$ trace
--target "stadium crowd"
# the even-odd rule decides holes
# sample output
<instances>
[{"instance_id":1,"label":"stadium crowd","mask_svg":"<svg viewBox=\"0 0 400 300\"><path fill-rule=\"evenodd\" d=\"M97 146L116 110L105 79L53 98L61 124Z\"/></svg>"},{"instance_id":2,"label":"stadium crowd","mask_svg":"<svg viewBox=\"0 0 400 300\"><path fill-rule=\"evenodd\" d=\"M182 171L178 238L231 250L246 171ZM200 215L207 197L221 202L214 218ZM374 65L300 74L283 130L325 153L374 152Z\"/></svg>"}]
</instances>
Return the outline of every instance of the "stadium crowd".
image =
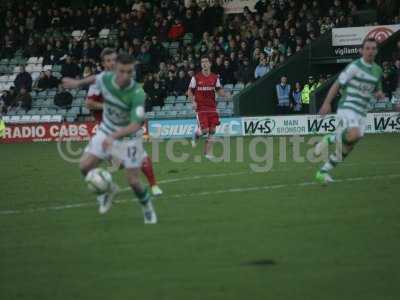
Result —
<instances>
[{"instance_id":1,"label":"stadium crowd","mask_svg":"<svg viewBox=\"0 0 400 300\"><path fill-rule=\"evenodd\" d=\"M207 53L213 62L212 71L220 75L222 84L251 83L266 74L332 27L344 27L354 25L354 15L358 9L371 8L377 9L382 23L387 21L383 1L363 0L358 1L340 0L327 1L259 0L255 7L255 13L245 8L242 14L224 15L223 7L216 0L210 6L207 1L180 1L176 0L150 1L133 0L127 1L125 5L94 5L84 8L73 8L56 1L27 1L22 6L10 1L0 8L0 57L11 58L17 50L22 50L24 57L44 57L43 65L62 65L61 76L84 77L101 71L99 56L103 47L113 47L119 52L127 52L137 58L136 71L138 80L144 82L144 87L149 97L150 105L163 105L165 96L185 94L190 78L198 67L200 56ZM29 75L21 68L13 89L5 93L5 105L15 105L23 102L17 99L33 89L41 90L57 86L58 80L49 71L41 73L39 79L33 82ZM99 32L104 28L118 31L115 39L99 39ZM172 52L164 46L164 42L176 42L178 46ZM70 36L73 30L85 31L84 35L78 38ZM399 21L399 15L389 18ZM288 78L293 84L297 79ZM30 102L26 98L24 103ZM297 88L301 88L300 82Z\"/></svg>"}]
</instances>

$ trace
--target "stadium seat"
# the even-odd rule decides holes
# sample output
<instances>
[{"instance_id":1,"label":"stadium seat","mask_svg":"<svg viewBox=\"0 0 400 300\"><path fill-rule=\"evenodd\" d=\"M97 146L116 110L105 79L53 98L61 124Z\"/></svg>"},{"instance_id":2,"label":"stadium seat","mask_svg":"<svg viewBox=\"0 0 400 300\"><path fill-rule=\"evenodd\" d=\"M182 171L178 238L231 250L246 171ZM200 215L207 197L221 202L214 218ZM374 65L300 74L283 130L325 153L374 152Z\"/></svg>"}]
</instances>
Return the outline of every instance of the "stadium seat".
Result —
<instances>
[{"instance_id":1,"label":"stadium seat","mask_svg":"<svg viewBox=\"0 0 400 300\"><path fill-rule=\"evenodd\" d=\"M107 39L110 33L110 29L107 29L106 28L102 29L99 33L99 38L103 39Z\"/></svg>"},{"instance_id":2,"label":"stadium seat","mask_svg":"<svg viewBox=\"0 0 400 300\"><path fill-rule=\"evenodd\" d=\"M65 116L67 112L67 110L65 109L57 109L56 113L60 115Z\"/></svg>"},{"instance_id":3,"label":"stadium seat","mask_svg":"<svg viewBox=\"0 0 400 300\"><path fill-rule=\"evenodd\" d=\"M217 108L220 109L224 109L226 106L226 102L222 101L217 103Z\"/></svg>"},{"instance_id":4,"label":"stadium seat","mask_svg":"<svg viewBox=\"0 0 400 300\"><path fill-rule=\"evenodd\" d=\"M22 115L26 114L26 111L23 109L19 108L18 110L17 108L16 114L18 115Z\"/></svg>"},{"instance_id":5,"label":"stadium seat","mask_svg":"<svg viewBox=\"0 0 400 300\"><path fill-rule=\"evenodd\" d=\"M156 117L159 118L164 118L166 116L166 112L164 111L157 111L155 114Z\"/></svg>"},{"instance_id":6,"label":"stadium seat","mask_svg":"<svg viewBox=\"0 0 400 300\"><path fill-rule=\"evenodd\" d=\"M176 102L187 102L187 100L186 96L179 96L176 98Z\"/></svg>"},{"instance_id":7,"label":"stadium seat","mask_svg":"<svg viewBox=\"0 0 400 300\"><path fill-rule=\"evenodd\" d=\"M28 65L35 64L37 63L38 59L37 57L30 57L27 61L27 63Z\"/></svg>"},{"instance_id":8,"label":"stadium seat","mask_svg":"<svg viewBox=\"0 0 400 300\"><path fill-rule=\"evenodd\" d=\"M235 85L233 89L235 90L239 90L239 91L243 89L244 89L244 84L242 83L239 83L235 84Z\"/></svg>"},{"instance_id":9,"label":"stadium seat","mask_svg":"<svg viewBox=\"0 0 400 300\"><path fill-rule=\"evenodd\" d=\"M31 118L31 122L34 123L40 122L40 115L32 115Z\"/></svg>"},{"instance_id":10,"label":"stadium seat","mask_svg":"<svg viewBox=\"0 0 400 300\"><path fill-rule=\"evenodd\" d=\"M224 90L228 91L228 92L232 91L233 87L233 84L228 84L224 85Z\"/></svg>"},{"instance_id":11,"label":"stadium seat","mask_svg":"<svg viewBox=\"0 0 400 300\"><path fill-rule=\"evenodd\" d=\"M34 115L39 113L39 109L37 108L33 108L26 113L29 115Z\"/></svg>"},{"instance_id":12,"label":"stadium seat","mask_svg":"<svg viewBox=\"0 0 400 300\"><path fill-rule=\"evenodd\" d=\"M79 90L77 94L77 97L81 97L82 98L86 97L87 93L87 91L85 90Z\"/></svg>"},{"instance_id":13,"label":"stadium seat","mask_svg":"<svg viewBox=\"0 0 400 300\"><path fill-rule=\"evenodd\" d=\"M62 122L63 118L63 116L59 115L51 115L50 118L50 122Z\"/></svg>"},{"instance_id":14,"label":"stadium seat","mask_svg":"<svg viewBox=\"0 0 400 300\"><path fill-rule=\"evenodd\" d=\"M85 34L85 33L84 29L83 31L79 30L74 30L71 35L73 39L78 40L76 41L80 41Z\"/></svg>"},{"instance_id":15,"label":"stadium seat","mask_svg":"<svg viewBox=\"0 0 400 300\"><path fill-rule=\"evenodd\" d=\"M81 110L81 114L84 115L90 115L91 114L90 110L85 107L82 107Z\"/></svg>"},{"instance_id":16,"label":"stadium seat","mask_svg":"<svg viewBox=\"0 0 400 300\"><path fill-rule=\"evenodd\" d=\"M153 106L153 110L154 112L158 112L161 111L161 107L159 106Z\"/></svg>"},{"instance_id":17,"label":"stadium seat","mask_svg":"<svg viewBox=\"0 0 400 300\"><path fill-rule=\"evenodd\" d=\"M53 65L53 67L52 71L55 72L60 72L62 67L61 65Z\"/></svg>"},{"instance_id":18,"label":"stadium seat","mask_svg":"<svg viewBox=\"0 0 400 300\"><path fill-rule=\"evenodd\" d=\"M23 123L30 123L31 121L31 116L29 115L22 115L20 119L20 122Z\"/></svg>"},{"instance_id":19,"label":"stadium seat","mask_svg":"<svg viewBox=\"0 0 400 300\"><path fill-rule=\"evenodd\" d=\"M43 71L52 71L52 65L46 65L44 66L43 67Z\"/></svg>"},{"instance_id":20,"label":"stadium seat","mask_svg":"<svg viewBox=\"0 0 400 300\"><path fill-rule=\"evenodd\" d=\"M20 116L15 115L11 116L9 120L11 124L12 123L20 123L20 120L21 116Z\"/></svg>"},{"instance_id":21,"label":"stadium seat","mask_svg":"<svg viewBox=\"0 0 400 300\"><path fill-rule=\"evenodd\" d=\"M155 114L152 110L151 112L147 112L146 115L148 119L153 119L155 116Z\"/></svg>"},{"instance_id":22,"label":"stadium seat","mask_svg":"<svg viewBox=\"0 0 400 300\"><path fill-rule=\"evenodd\" d=\"M169 111L173 109L173 105L171 104L165 104L162 108L163 111Z\"/></svg>"},{"instance_id":23,"label":"stadium seat","mask_svg":"<svg viewBox=\"0 0 400 300\"><path fill-rule=\"evenodd\" d=\"M174 104L176 99L175 96L168 96L165 100L165 104Z\"/></svg>"},{"instance_id":24,"label":"stadium seat","mask_svg":"<svg viewBox=\"0 0 400 300\"><path fill-rule=\"evenodd\" d=\"M42 122L50 122L51 116L47 114L45 115L41 115L40 120Z\"/></svg>"},{"instance_id":25,"label":"stadium seat","mask_svg":"<svg viewBox=\"0 0 400 300\"><path fill-rule=\"evenodd\" d=\"M47 92L48 97L53 98L55 97L53 96L55 96L57 92L56 89L51 89L53 90L48 90L48 94Z\"/></svg>"},{"instance_id":26,"label":"stadium seat","mask_svg":"<svg viewBox=\"0 0 400 300\"><path fill-rule=\"evenodd\" d=\"M167 111L166 113L166 117L169 118L176 118L177 114L177 112L175 111Z\"/></svg>"}]
</instances>

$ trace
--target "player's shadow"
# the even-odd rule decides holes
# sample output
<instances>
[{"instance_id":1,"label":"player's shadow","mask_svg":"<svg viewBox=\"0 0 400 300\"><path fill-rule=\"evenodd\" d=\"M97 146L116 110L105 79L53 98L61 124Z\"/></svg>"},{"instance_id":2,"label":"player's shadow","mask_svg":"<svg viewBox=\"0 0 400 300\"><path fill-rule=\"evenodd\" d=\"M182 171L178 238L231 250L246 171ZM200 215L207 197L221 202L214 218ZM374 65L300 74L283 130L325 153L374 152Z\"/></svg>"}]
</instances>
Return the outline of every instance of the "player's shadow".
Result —
<instances>
[{"instance_id":1,"label":"player's shadow","mask_svg":"<svg viewBox=\"0 0 400 300\"><path fill-rule=\"evenodd\" d=\"M258 260L253 260L245 263L242 265L248 266L261 267L265 267L272 266L276 265L276 262L274 260L270 259L256 259Z\"/></svg>"}]
</instances>

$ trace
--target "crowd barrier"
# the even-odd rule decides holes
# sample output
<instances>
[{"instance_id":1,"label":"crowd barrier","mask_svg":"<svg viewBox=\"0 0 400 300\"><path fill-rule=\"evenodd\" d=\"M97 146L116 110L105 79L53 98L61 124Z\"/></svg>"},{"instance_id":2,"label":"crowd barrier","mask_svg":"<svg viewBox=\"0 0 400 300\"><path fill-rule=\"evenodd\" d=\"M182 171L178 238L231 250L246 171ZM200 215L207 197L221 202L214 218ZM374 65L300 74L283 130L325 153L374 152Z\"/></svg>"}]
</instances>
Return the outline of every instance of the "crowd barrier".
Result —
<instances>
[{"instance_id":1,"label":"crowd barrier","mask_svg":"<svg viewBox=\"0 0 400 300\"><path fill-rule=\"evenodd\" d=\"M234 117L230 118L222 118L221 123L216 130L216 136L269 136L323 134L331 133L336 130L337 122L336 115L328 115L323 117L316 115L289 115L287 116ZM81 123L51 123L29 124L7 124L0 139L0 143L42 142L57 141L87 141L94 134L97 128L98 124L94 122L83 122ZM197 127L196 119L167 119L165 120L150 120L148 123L148 128L144 128L146 134L153 138L188 138L192 136ZM400 133L400 113L388 112L386 113L369 113L367 116L366 133Z\"/></svg>"}]
</instances>

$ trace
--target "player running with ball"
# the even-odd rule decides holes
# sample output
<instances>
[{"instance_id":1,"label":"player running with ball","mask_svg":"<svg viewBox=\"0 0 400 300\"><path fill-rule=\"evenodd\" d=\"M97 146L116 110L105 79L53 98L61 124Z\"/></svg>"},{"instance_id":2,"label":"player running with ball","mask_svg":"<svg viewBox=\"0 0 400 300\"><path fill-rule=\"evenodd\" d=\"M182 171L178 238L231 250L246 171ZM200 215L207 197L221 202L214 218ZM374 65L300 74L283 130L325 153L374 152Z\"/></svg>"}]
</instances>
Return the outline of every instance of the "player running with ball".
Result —
<instances>
[{"instance_id":1,"label":"player running with ball","mask_svg":"<svg viewBox=\"0 0 400 300\"><path fill-rule=\"evenodd\" d=\"M104 99L103 110L103 119L95 135L91 140L81 159L80 166L82 174L86 176L89 171L97 167L101 160L108 160L111 155L121 161L125 169L128 182L138 199L143 208L145 224L153 224L157 223L157 217L152 204L151 195L148 189L142 185L139 178L140 170L144 157L144 151L141 130L145 115L144 108L145 94L141 86L133 80L134 62L130 56L125 54L120 54L116 59L116 64L114 72L104 72L95 77L89 77L79 80L68 78L63 78L63 83L66 88L76 88L87 85L94 84L101 93ZM98 196L98 201L100 205L100 213L105 213L111 206L111 202L117 188L114 183L111 189L105 194Z\"/></svg>"},{"instance_id":2,"label":"player running with ball","mask_svg":"<svg viewBox=\"0 0 400 300\"><path fill-rule=\"evenodd\" d=\"M206 136L204 152L206 158L211 160L213 159L212 152L213 134L214 136L216 128L220 123L219 117L216 106L216 92L219 96L224 97L225 93L222 87L218 76L210 71L211 64L209 58L204 55L201 59L201 72L192 77L189 86L188 92L189 99L191 99L196 115L199 128L195 130L192 141L192 145L194 148L201 135Z\"/></svg>"},{"instance_id":3,"label":"player running with ball","mask_svg":"<svg viewBox=\"0 0 400 300\"><path fill-rule=\"evenodd\" d=\"M96 121L101 122L102 118L103 104L104 100L102 95L96 84L92 84L89 88L87 96L86 105L93 113ZM158 185L154 174L152 162L146 151L144 153L144 157L141 169L146 178L150 185L151 191L154 196L158 196L162 194L162 191ZM116 54L115 50L109 48L105 48L101 53L100 58L101 56L102 64L104 71L102 72L109 72L113 70L115 65Z\"/></svg>"},{"instance_id":4,"label":"player running with ball","mask_svg":"<svg viewBox=\"0 0 400 300\"><path fill-rule=\"evenodd\" d=\"M363 42L361 51L362 57L349 64L340 75L337 80L332 86L320 110L321 115L330 114L332 102L341 88L342 90L342 96L338 106L337 114L338 124L336 135L327 135L317 144L314 150L316 155L320 155L330 144L341 143L341 147L336 147L336 152L329 155L329 158L316 174L316 180L324 184L334 181L328 173L349 155L358 141L363 137L366 123L366 118L370 99L376 98L381 99L385 96L382 91L382 68L375 63L375 59L377 52L377 42L372 39L368 39Z\"/></svg>"}]
</instances>

